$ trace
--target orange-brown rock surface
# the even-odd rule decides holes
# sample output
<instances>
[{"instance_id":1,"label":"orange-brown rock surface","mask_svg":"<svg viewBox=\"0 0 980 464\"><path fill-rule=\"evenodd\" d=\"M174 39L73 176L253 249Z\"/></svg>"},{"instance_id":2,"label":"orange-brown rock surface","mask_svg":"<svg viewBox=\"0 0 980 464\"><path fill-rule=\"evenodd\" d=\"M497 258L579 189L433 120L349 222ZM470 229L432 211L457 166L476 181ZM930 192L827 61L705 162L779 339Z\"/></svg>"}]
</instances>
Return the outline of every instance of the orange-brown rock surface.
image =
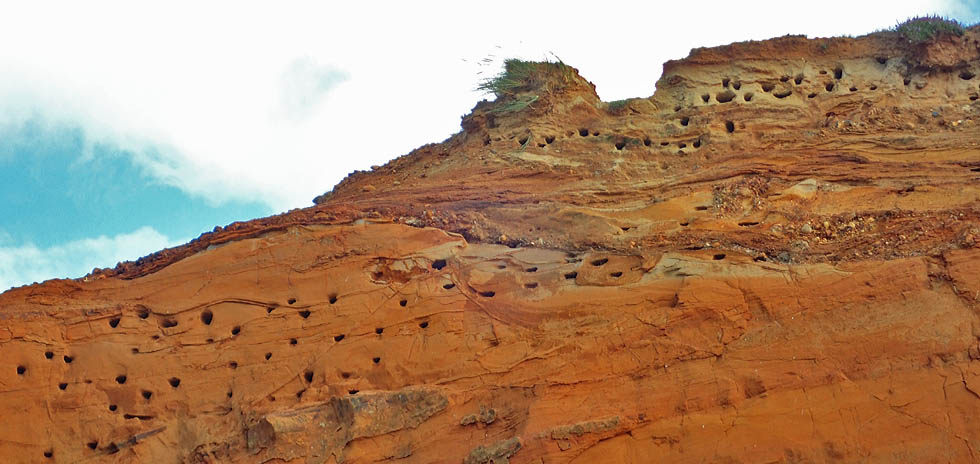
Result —
<instances>
[{"instance_id":1,"label":"orange-brown rock surface","mask_svg":"<svg viewBox=\"0 0 980 464\"><path fill-rule=\"evenodd\" d=\"M537 78L464 116L461 133L379 167L353 174L309 208L214 230L193 242L75 280L50 281L0 294L0 454L5 462L404 462L408 463L885 462L967 462L980 460L980 77L980 30L913 45L894 33L835 39L788 37L693 51L685 60L668 62L654 96L611 104L600 101L589 83L561 64L537 64Z\"/></svg>"}]
</instances>

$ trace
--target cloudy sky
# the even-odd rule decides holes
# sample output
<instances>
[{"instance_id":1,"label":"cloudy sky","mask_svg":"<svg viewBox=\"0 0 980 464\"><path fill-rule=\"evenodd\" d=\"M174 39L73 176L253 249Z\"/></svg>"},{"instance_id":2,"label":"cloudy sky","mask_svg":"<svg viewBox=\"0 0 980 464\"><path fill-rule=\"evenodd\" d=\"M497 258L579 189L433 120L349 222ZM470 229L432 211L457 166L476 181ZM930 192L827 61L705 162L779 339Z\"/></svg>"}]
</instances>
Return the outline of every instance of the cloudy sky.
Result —
<instances>
[{"instance_id":1,"label":"cloudy sky","mask_svg":"<svg viewBox=\"0 0 980 464\"><path fill-rule=\"evenodd\" d=\"M941 14L972 24L980 21L980 0L922 0L787 2L760 1L604 2L457 2L262 2L37 2L0 0L0 225L0 289L57 277L74 277L189 240L214 227L310 205L313 197L330 189L349 172L379 164L426 143L441 141L459 130L459 119L484 97L473 90L480 80L497 72L504 58L544 59L556 55L595 83L603 100L651 96L665 60L685 57L691 48L795 33L816 37L865 34L914 15Z\"/></svg>"}]
</instances>

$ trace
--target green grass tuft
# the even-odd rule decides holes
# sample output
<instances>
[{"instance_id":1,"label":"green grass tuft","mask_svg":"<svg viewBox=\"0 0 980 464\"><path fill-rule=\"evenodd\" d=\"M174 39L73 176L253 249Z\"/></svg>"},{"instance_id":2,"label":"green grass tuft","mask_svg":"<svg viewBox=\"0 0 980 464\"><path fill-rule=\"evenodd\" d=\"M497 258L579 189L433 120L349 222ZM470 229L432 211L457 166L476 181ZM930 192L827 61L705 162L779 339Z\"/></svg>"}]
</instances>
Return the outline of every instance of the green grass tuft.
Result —
<instances>
[{"instance_id":1,"label":"green grass tuft","mask_svg":"<svg viewBox=\"0 0 980 464\"><path fill-rule=\"evenodd\" d=\"M632 99L625 99L613 101L608 103L608 107L611 112L617 112L625 108L629 104Z\"/></svg>"},{"instance_id":2,"label":"green grass tuft","mask_svg":"<svg viewBox=\"0 0 980 464\"><path fill-rule=\"evenodd\" d=\"M519 93L539 91L549 92L559 90L570 84L574 77L574 70L560 61L556 62L534 62L515 59L507 59L504 64L504 70L496 76L485 80L478 85L477 90L492 93L498 97L514 96Z\"/></svg>"},{"instance_id":3,"label":"green grass tuft","mask_svg":"<svg viewBox=\"0 0 980 464\"><path fill-rule=\"evenodd\" d=\"M964 34L965 30L964 26L956 20L946 18L938 16L924 16L911 18L895 26L894 30L911 43L918 44L929 42L939 35L948 34L960 36Z\"/></svg>"}]
</instances>

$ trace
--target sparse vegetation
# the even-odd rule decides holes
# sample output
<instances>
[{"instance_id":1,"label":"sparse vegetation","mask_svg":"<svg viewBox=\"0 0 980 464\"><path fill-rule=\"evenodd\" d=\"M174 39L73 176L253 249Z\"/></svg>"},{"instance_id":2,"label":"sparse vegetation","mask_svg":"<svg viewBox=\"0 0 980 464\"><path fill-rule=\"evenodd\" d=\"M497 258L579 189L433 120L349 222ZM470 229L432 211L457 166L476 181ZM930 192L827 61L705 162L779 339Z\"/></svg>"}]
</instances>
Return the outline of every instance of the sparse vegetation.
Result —
<instances>
[{"instance_id":1,"label":"sparse vegetation","mask_svg":"<svg viewBox=\"0 0 980 464\"><path fill-rule=\"evenodd\" d=\"M625 108L629 103L633 99L624 99L622 100L618 100L609 102L608 107L611 112L617 112Z\"/></svg>"},{"instance_id":2,"label":"sparse vegetation","mask_svg":"<svg viewBox=\"0 0 980 464\"><path fill-rule=\"evenodd\" d=\"M516 112L528 107L540 98L540 94L558 91L570 84L574 77L574 70L560 61L554 62L534 62L515 59L509 59L504 62L504 70L496 76L485 80L478 85L477 90L493 94L498 98L499 106L492 111L499 112Z\"/></svg>"},{"instance_id":3,"label":"sparse vegetation","mask_svg":"<svg viewBox=\"0 0 980 464\"><path fill-rule=\"evenodd\" d=\"M924 16L911 18L895 26L894 31L900 34L902 38L914 44L919 44L928 42L940 35L948 34L960 36L964 34L965 30L964 26L956 20L946 18L938 16Z\"/></svg>"}]
</instances>

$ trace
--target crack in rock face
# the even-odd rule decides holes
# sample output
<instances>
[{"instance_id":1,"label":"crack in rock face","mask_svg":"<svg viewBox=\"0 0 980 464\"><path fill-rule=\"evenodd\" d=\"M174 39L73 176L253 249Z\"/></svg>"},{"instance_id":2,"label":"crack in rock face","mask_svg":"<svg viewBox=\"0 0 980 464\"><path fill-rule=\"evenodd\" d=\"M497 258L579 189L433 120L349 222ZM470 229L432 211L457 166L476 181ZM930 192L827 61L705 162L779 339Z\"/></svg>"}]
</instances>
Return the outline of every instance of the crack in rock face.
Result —
<instances>
[{"instance_id":1,"label":"crack in rock face","mask_svg":"<svg viewBox=\"0 0 980 464\"><path fill-rule=\"evenodd\" d=\"M448 402L446 396L436 390L422 389L413 387L396 392L384 392L362 393L356 396L334 397L324 403L267 414L246 430L247 446L253 453L265 448L265 456L287 460L310 456L321 458L305 462L325 462L333 455L339 463L344 461L344 448L352 441L359 438L373 437L408 428L414 428L432 416L446 409Z\"/></svg>"}]
</instances>

